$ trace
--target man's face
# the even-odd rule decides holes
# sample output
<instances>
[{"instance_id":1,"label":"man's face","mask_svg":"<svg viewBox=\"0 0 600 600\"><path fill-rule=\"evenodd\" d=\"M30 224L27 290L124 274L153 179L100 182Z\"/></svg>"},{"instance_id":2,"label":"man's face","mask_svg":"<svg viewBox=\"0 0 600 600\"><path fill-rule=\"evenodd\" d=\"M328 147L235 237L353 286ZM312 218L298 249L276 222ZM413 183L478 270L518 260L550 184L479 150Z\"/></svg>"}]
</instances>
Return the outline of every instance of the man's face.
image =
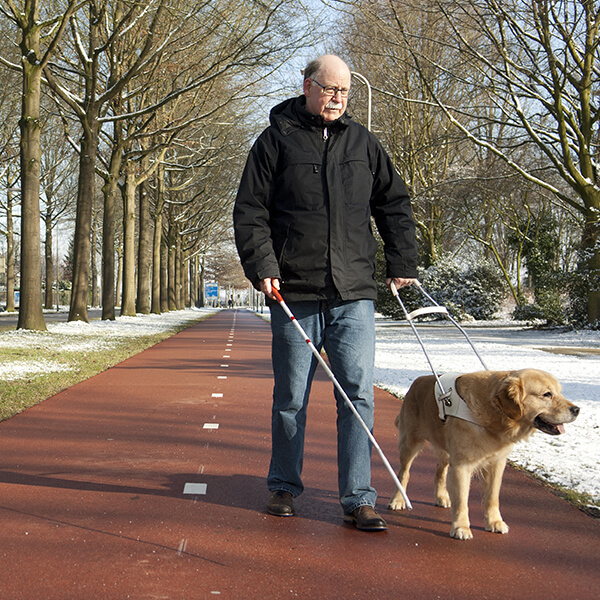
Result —
<instances>
[{"instance_id":1,"label":"man's face","mask_svg":"<svg viewBox=\"0 0 600 600\"><path fill-rule=\"evenodd\" d=\"M303 91L306 98L306 108L310 113L322 116L325 122L330 122L334 121L343 115L346 109L348 98L343 96L339 91L332 95L324 94L321 86L349 90L351 75L346 65L340 60L332 60L324 64L319 72L311 79L305 79Z\"/></svg>"}]
</instances>

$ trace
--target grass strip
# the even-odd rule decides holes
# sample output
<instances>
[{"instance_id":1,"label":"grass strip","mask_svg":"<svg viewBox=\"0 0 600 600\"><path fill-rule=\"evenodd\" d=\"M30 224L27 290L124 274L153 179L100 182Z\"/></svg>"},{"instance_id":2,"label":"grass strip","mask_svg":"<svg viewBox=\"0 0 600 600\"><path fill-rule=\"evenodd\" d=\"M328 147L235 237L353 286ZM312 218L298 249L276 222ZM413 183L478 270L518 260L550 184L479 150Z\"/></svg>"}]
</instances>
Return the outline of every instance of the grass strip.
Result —
<instances>
[{"instance_id":1,"label":"grass strip","mask_svg":"<svg viewBox=\"0 0 600 600\"><path fill-rule=\"evenodd\" d=\"M90 378L108 369L205 319L211 315L204 315L158 333L133 337L111 338L111 348L87 352L59 352L55 349L48 351L38 344L30 348L0 348L0 365L18 360L53 361L59 360L69 366L69 370L45 373L4 381L0 380L0 422L8 419L74 385Z\"/></svg>"}]
</instances>

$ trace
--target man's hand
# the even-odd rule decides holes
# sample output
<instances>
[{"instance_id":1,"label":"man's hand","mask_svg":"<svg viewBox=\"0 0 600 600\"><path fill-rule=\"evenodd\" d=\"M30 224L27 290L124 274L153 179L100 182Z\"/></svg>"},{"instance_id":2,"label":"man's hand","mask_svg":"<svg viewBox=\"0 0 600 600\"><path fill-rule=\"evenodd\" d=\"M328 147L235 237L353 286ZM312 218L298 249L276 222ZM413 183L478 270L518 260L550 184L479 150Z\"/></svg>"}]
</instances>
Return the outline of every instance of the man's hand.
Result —
<instances>
[{"instance_id":1,"label":"man's hand","mask_svg":"<svg viewBox=\"0 0 600 600\"><path fill-rule=\"evenodd\" d=\"M278 300L272 292L272 287L280 291L280 284L279 279L275 278L266 278L260 281L260 290L268 297L276 301Z\"/></svg>"},{"instance_id":2,"label":"man's hand","mask_svg":"<svg viewBox=\"0 0 600 600\"><path fill-rule=\"evenodd\" d=\"M407 287L415 283L418 280L414 278L387 278L386 281L387 288L391 290L391 283L393 282L396 288L399 289L403 287Z\"/></svg>"}]
</instances>

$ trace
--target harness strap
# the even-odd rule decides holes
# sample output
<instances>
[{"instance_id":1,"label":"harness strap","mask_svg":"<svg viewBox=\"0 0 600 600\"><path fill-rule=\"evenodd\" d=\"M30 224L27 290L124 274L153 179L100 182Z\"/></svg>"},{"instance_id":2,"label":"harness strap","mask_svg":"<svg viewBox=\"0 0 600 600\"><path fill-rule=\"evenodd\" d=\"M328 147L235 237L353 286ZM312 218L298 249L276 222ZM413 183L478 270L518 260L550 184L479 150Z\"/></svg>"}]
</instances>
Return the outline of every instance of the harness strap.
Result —
<instances>
[{"instance_id":1,"label":"harness strap","mask_svg":"<svg viewBox=\"0 0 600 600\"><path fill-rule=\"evenodd\" d=\"M438 378L442 386L442 389L437 381L435 387L435 396L438 407L440 420L445 421L447 416L452 416L470 422L478 424L465 401L460 396L456 390L455 380L462 373L445 373Z\"/></svg>"}]
</instances>

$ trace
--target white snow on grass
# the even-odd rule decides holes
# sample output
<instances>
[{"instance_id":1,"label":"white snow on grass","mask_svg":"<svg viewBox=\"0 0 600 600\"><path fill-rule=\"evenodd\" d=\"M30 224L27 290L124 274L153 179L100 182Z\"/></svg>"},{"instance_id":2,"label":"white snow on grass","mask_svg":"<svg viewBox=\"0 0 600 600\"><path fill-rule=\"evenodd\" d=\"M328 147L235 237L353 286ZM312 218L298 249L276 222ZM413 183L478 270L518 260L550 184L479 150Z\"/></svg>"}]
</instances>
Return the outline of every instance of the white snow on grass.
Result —
<instances>
[{"instance_id":1,"label":"white snow on grass","mask_svg":"<svg viewBox=\"0 0 600 600\"><path fill-rule=\"evenodd\" d=\"M13 381L19 379L32 377L41 373L62 372L70 370L72 368L69 364L56 361L42 359L40 360L21 360L0 365L0 379L7 381Z\"/></svg>"},{"instance_id":2,"label":"white snow on grass","mask_svg":"<svg viewBox=\"0 0 600 600\"><path fill-rule=\"evenodd\" d=\"M116 347L121 339L148 336L171 330L203 316L215 313L219 309L187 309L156 315L143 315L139 314L134 317L117 317L115 321L94 320L87 323L82 321L47 323L47 332L41 332L25 330L7 331L0 334L0 348L38 350L42 353L90 353L108 350ZM68 371L75 367L69 362L46 358L28 358L23 360L16 358L0 365L0 379L7 381L29 378L46 373Z\"/></svg>"}]
</instances>

